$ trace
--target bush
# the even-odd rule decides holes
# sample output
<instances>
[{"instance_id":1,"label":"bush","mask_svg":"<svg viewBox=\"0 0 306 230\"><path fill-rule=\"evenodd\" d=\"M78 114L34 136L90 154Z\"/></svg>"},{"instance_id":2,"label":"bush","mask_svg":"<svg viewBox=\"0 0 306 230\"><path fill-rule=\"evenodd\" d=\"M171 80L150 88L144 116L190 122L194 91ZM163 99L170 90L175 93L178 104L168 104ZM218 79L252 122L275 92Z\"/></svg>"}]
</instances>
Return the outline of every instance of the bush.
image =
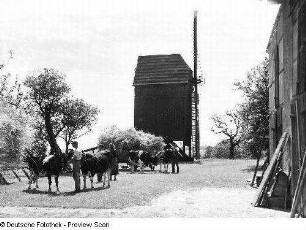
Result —
<instances>
[{"instance_id":1,"label":"bush","mask_svg":"<svg viewBox=\"0 0 306 230\"><path fill-rule=\"evenodd\" d=\"M24 151L29 145L32 139L32 132L30 127L28 121L27 117L18 110L4 104L0 104L0 115L2 119L0 121L0 154L1 162L10 163L19 163L21 159L22 155Z\"/></svg>"},{"instance_id":2,"label":"bush","mask_svg":"<svg viewBox=\"0 0 306 230\"><path fill-rule=\"evenodd\" d=\"M201 148L201 152L204 153L200 155L202 155L202 158L212 158L213 154L214 147L210 146L205 146L205 148L204 146L202 150Z\"/></svg>"},{"instance_id":3,"label":"bush","mask_svg":"<svg viewBox=\"0 0 306 230\"><path fill-rule=\"evenodd\" d=\"M121 130L116 126L115 125L108 127L104 128L101 133L98 141L98 145L108 149L109 144L112 142L117 150L118 156L120 162L126 162L128 158L128 152L131 150L142 150L150 152L161 151L164 145L164 141L162 137L159 137L152 134L143 132L144 131L139 131L134 128L130 128L125 130Z\"/></svg>"},{"instance_id":4,"label":"bush","mask_svg":"<svg viewBox=\"0 0 306 230\"><path fill-rule=\"evenodd\" d=\"M21 137L22 139L22 133L21 129L14 127L12 123L8 122L4 122L0 124L1 147L1 160L8 163L17 162L19 158L18 156L21 156L19 155L22 145L21 147L22 142Z\"/></svg>"},{"instance_id":5,"label":"bush","mask_svg":"<svg viewBox=\"0 0 306 230\"><path fill-rule=\"evenodd\" d=\"M224 159L228 159L230 154L229 151L229 147L230 145L228 140L224 140L214 145L216 146L207 146L204 151L203 158L213 158ZM235 151L235 159L248 158L249 156L249 154L243 150L245 148L238 146L236 146Z\"/></svg>"}]
</instances>

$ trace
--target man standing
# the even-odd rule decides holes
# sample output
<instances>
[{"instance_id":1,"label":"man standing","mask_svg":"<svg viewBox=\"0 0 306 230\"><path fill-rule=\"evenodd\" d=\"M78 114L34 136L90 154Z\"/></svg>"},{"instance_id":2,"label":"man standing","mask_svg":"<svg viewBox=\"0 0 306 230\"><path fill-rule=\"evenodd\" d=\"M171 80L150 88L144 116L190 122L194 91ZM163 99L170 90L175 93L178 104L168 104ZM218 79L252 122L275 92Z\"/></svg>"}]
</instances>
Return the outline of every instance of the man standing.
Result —
<instances>
[{"instance_id":1,"label":"man standing","mask_svg":"<svg viewBox=\"0 0 306 230\"><path fill-rule=\"evenodd\" d=\"M179 173L179 169L178 158L180 153L179 152L179 148L177 147L172 147L171 151L172 151L171 161L172 167L172 173L175 173L175 167L176 165L177 173Z\"/></svg>"},{"instance_id":2,"label":"man standing","mask_svg":"<svg viewBox=\"0 0 306 230\"><path fill-rule=\"evenodd\" d=\"M82 154L82 153L78 148L78 143L79 142L75 141L71 143L74 150L74 153L72 158L73 170L73 176L75 183L75 192L79 192L80 190L80 171L81 163L80 165Z\"/></svg>"},{"instance_id":3,"label":"man standing","mask_svg":"<svg viewBox=\"0 0 306 230\"><path fill-rule=\"evenodd\" d=\"M111 165L110 163L111 167L110 180L112 180L112 176L114 175L114 181L116 181L116 176L119 174L118 169L118 160L116 151L115 147L113 143L110 143L109 148L110 151L112 156Z\"/></svg>"},{"instance_id":4,"label":"man standing","mask_svg":"<svg viewBox=\"0 0 306 230\"><path fill-rule=\"evenodd\" d=\"M143 161L140 159L142 154L143 154L143 151L139 151L138 154L138 164L140 169L140 173L144 173L144 168Z\"/></svg>"}]
</instances>

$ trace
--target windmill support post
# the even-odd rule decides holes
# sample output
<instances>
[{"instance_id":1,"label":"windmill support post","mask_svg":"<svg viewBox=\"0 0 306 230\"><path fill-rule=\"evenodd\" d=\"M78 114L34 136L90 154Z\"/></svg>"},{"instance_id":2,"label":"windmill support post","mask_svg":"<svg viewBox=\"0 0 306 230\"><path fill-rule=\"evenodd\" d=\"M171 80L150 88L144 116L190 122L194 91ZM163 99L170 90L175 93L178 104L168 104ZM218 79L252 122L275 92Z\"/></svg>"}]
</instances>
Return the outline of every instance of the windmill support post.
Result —
<instances>
[{"instance_id":1,"label":"windmill support post","mask_svg":"<svg viewBox=\"0 0 306 230\"><path fill-rule=\"evenodd\" d=\"M199 101L198 88L198 84L202 82L198 78L197 67L198 57L197 36L197 11L195 11L194 14L193 42L194 54L194 71L193 84L192 103L192 147L193 157L196 159L200 159L200 141L199 122L199 107L198 109Z\"/></svg>"}]
</instances>

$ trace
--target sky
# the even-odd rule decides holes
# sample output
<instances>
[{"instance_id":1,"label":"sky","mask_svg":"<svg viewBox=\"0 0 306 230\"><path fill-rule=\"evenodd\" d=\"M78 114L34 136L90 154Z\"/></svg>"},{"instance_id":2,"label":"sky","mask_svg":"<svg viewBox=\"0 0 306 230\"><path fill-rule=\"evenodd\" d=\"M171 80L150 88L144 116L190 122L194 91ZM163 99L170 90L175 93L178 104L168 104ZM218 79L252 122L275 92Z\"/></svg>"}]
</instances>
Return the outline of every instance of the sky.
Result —
<instances>
[{"instance_id":1,"label":"sky","mask_svg":"<svg viewBox=\"0 0 306 230\"><path fill-rule=\"evenodd\" d=\"M139 55L170 54L177 53L181 54L189 66L193 68L193 11L198 10L198 41L200 74L205 78L205 84L200 87L200 131L201 145L213 145L225 137L211 132L212 123L211 116L233 108L242 100L241 93L234 91L233 82L244 78L248 70L264 59L267 44L279 6L263 0L121 0L25 0L0 0L0 60L4 60L9 50L13 50L14 58L10 61L5 70L22 80L33 70L41 68L55 68L65 73L72 90L72 94L98 107L101 112L92 133L79 139L81 149L96 146L99 134L104 127L114 124L122 128L133 127L134 97L133 79Z\"/></svg>"}]
</instances>

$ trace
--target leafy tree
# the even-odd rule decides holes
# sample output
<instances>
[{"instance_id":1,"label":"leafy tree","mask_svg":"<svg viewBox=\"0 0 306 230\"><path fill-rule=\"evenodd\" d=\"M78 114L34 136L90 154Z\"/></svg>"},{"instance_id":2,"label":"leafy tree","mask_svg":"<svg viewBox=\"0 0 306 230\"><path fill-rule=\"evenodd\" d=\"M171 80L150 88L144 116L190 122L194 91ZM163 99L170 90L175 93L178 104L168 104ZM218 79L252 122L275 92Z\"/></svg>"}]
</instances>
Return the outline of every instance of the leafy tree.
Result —
<instances>
[{"instance_id":1,"label":"leafy tree","mask_svg":"<svg viewBox=\"0 0 306 230\"><path fill-rule=\"evenodd\" d=\"M0 104L0 153L2 160L8 163L18 162L22 153L28 146L31 141L32 137L32 131L30 126L30 122L27 116L18 109L14 108L7 104Z\"/></svg>"},{"instance_id":2,"label":"leafy tree","mask_svg":"<svg viewBox=\"0 0 306 230\"><path fill-rule=\"evenodd\" d=\"M66 153L68 153L68 147L72 140L74 140L84 135L85 135L91 131L92 127L97 121L97 116L99 112L98 108L95 107L87 103L81 99L67 99L63 104L62 113L63 111L63 116L62 123L64 127L62 134L60 136L64 139L66 146Z\"/></svg>"},{"instance_id":3,"label":"leafy tree","mask_svg":"<svg viewBox=\"0 0 306 230\"><path fill-rule=\"evenodd\" d=\"M128 150L144 150L149 152L160 151L164 145L164 141L162 137L159 137L152 134L143 132L143 131L132 128L124 130L119 129L117 126L113 125L114 126L107 127L103 129L99 138L98 144L103 146L108 147L110 143L113 143L118 151L119 155L118 156L120 162L126 162L128 155Z\"/></svg>"},{"instance_id":4,"label":"leafy tree","mask_svg":"<svg viewBox=\"0 0 306 230\"><path fill-rule=\"evenodd\" d=\"M7 103L10 105L16 107L14 108L19 108L21 104L23 96L23 93L21 89L21 85L17 78L15 80L13 84L10 84L9 81L11 77L11 76L9 73L1 76L0 85L0 96L2 103Z\"/></svg>"},{"instance_id":5,"label":"leafy tree","mask_svg":"<svg viewBox=\"0 0 306 230\"><path fill-rule=\"evenodd\" d=\"M9 60L13 58L13 50L9 50L8 53L8 55L7 60L0 63L0 70L2 70L9 61Z\"/></svg>"},{"instance_id":6,"label":"leafy tree","mask_svg":"<svg viewBox=\"0 0 306 230\"><path fill-rule=\"evenodd\" d=\"M236 111L227 111L225 115L222 116L215 114L212 118L214 125L211 130L215 133L218 134L224 134L229 142L229 159L233 159L235 155L235 147L238 146L242 139L242 132L243 128L240 116L238 112Z\"/></svg>"},{"instance_id":7,"label":"leafy tree","mask_svg":"<svg viewBox=\"0 0 306 230\"><path fill-rule=\"evenodd\" d=\"M63 103L67 97L68 93L70 92L70 88L65 81L65 75L54 69L48 69L46 68L26 77L24 84L30 89L27 96L28 107L41 117L44 123L48 141L52 151L56 154L59 154L61 151L57 143L56 138L65 127L64 126L61 121L63 120L62 111Z\"/></svg>"},{"instance_id":8,"label":"leafy tree","mask_svg":"<svg viewBox=\"0 0 306 230\"><path fill-rule=\"evenodd\" d=\"M1 147L3 160L7 162L16 162L18 159L19 154L21 147L21 139L22 131L16 127L14 127L12 123L8 122L3 122L0 127L1 141Z\"/></svg>"},{"instance_id":9,"label":"leafy tree","mask_svg":"<svg viewBox=\"0 0 306 230\"><path fill-rule=\"evenodd\" d=\"M19 108L22 101L23 94L21 89L21 85L16 76L14 83L11 83L12 79L11 80L12 77L10 73L5 72L5 66L8 64L9 60L13 58L13 51L9 50L9 56L7 59L6 63L1 63L0 66L0 72L1 70L0 79L0 99L1 103L6 103L17 108Z\"/></svg>"},{"instance_id":10,"label":"leafy tree","mask_svg":"<svg viewBox=\"0 0 306 230\"><path fill-rule=\"evenodd\" d=\"M247 148L254 157L261 155L262 150L267 150L269 147L267 138L269 133L269 88L268 65L268 59L266 58L263 62L251 69L247 74L246 79L239 81L234 84L237 90L243 91L244 101L240 106L241 117L245 127L247 127L246 130L245 140L247 144Z\"/></svg>"},{"instance_id":11,"label":"leafy tree","mask_svg":"<svg viewBox=\"0 0 306 230\"><path fill-rule=\"evenodd\" d=\"M204 154L203 154L202 158L212 158L213 156L213 146L205 146L203 149Z\"/></svg>"},{"instance_id":12,"label":"leafy tree","mask_svg":"<svg viewBox=\"0 0 306 230\"><path fill-rule=\"evenodd\" d=\"M25 150L25 152L39 157L42 159L46 156L48 143L47 140L47 134L45 130L44 124L39 117L35 117L35 121L32 121L31 127L33 131L31 142L30 142L28 147Z\"/></svg>"},{"instance_id":13,"label":"leafy tree","mask_svg":"<svg viewBox=\"0 0 306 230\"><path fill-rule=\"evenodd\" d=\"M10 50L8 60L3 62L0 65L0 155L2 162L10 163L14 163L19 162L20 157L22 153L27 146L31 139L31 131L28 118L23 111L21 104L22 98L21 86L17 79L12 83L12 77L10 73L5 72L5 68L9 61L12 57L12 52Z\"/></svg>"}]
</instances>

